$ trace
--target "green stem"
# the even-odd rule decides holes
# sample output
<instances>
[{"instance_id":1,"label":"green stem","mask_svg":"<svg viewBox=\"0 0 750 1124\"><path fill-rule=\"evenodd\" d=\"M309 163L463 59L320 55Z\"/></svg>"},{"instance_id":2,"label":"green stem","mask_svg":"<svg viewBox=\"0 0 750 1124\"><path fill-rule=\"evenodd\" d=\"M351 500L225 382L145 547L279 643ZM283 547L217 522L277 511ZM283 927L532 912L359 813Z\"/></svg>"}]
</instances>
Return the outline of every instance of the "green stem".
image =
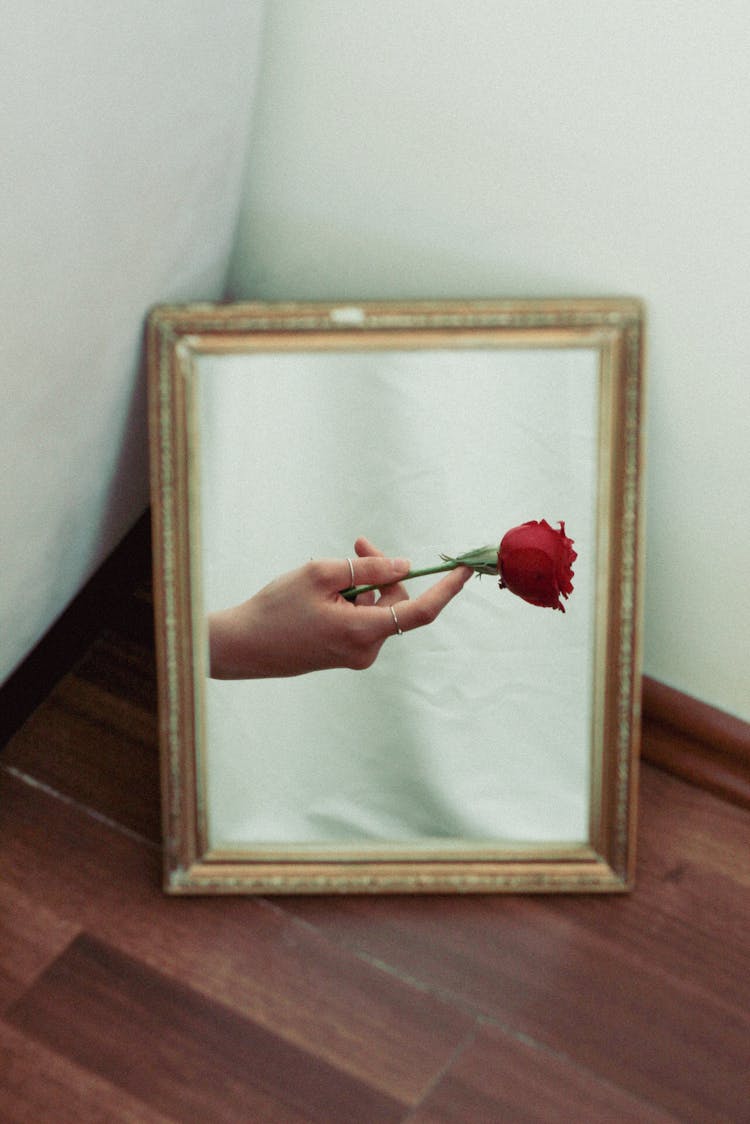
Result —
<instances>
[{"instance_id":1,"label":"green stem","mask_svg":"<svg viewBox=\"0 0 750 1124\"><path fill-rule=\"evenodd\" d=\"M440 565L415 570L411 570L402 578L398 579L399 582L419 577L452 570L463 564L458 559L453 559ZM363 593L376 590L383 587L381 582L380 586L372 584L352 587L341 591L341 596L347 600L352 601L359 595Z\"/></svg>"}]
</instances>

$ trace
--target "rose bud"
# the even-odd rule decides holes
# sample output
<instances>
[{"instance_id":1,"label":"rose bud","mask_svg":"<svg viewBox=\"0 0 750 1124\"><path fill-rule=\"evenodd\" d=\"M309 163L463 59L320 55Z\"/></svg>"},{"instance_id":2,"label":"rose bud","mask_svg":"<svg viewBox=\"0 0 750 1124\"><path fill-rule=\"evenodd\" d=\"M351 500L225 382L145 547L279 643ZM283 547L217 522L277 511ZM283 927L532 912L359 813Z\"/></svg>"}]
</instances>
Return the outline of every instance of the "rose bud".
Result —
<instances>
[{"instance_id":1,"label":"rose bud","mask_svg":"<svg viewBox=\"0 0 750 1124\"><path fill-rule=\"evenodd\" d=\"M573 548L573 540L566 536L564 522L560 520L560 529L556 530L543 519L539 521L529 521L508 531L501 541L498 554L499 587L505 588L531 604L565 611L560 597L566 598L573 591L571 566L577 555Z\"/></svg>"}]
</instances>

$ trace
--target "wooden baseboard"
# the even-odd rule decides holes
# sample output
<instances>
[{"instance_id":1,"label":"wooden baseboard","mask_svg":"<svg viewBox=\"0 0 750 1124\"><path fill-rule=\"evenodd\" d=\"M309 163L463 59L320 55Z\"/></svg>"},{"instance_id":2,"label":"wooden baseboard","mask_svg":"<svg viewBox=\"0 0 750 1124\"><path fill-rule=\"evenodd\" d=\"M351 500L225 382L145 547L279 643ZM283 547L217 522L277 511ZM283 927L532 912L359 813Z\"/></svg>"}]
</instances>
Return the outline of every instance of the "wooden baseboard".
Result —
<instances>
[{"instance_id":1,"label":"wooden baseboard","mask_svg":"<svg viewBox=\"0 0 750 1124\"><path fill-rule=\"evenodd\" d=\"M641 753L644 760L711 791L736 804L750 808L750 724L649 677L644 675L642 706L643 720Z\"/></svg>"}]
</instances>

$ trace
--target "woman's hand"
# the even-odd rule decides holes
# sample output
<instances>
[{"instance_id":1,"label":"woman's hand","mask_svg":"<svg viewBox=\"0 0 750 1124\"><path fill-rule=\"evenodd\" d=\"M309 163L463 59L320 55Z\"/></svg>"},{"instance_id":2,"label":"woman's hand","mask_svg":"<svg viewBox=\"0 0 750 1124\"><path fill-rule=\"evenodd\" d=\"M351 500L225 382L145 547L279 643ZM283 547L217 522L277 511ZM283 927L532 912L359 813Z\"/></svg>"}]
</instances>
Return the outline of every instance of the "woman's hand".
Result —
<instances>
[{"instance_id":1,"label":"woman's hand","mask_svg":"<svg viewBox=\"0 0 750 1124\"><path fill-rule=\"evenodd\" d=\"M406 632L431 623L465 583L472 572L468 567L458 567L412 601L398 579L406 576L411 566L407 560L388 559L364 537L355 541L354 584L375 584L381 590L377 600L374 592L360 595L355 604L344 599L339 592L353 585L349 564L346 559L313 561L279 577L241 605L209 614L210 675L220 679L242 679L291 676L331 668L365 669L374 662L385 640L401 631Z\"/></svg>"}]
</instances>

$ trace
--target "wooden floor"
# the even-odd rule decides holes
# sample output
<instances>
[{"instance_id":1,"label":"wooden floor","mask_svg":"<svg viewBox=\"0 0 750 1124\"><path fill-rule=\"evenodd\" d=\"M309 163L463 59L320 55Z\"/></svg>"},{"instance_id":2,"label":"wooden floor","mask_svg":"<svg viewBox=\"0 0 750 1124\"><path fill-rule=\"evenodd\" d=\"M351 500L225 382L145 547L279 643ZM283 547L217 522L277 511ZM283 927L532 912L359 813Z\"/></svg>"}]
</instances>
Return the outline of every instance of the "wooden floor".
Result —
<instances>
[{"instance_id":1,"label":"wooden floor","mask_svg":"<svg viewBox=\"0 0 750 1124\"><path fill-rule=\"evenodd\" d=\"M629 897L168 898L161 893L154 669L148 587L143 585L102 621L90 647L9 742L0 761L0 1122L46 1122L310 1122L341 1124L556 1121L566 1124L750 1121L750 813L649 766L642 769L638 888Z\"/></svg>"}]
</instances>

